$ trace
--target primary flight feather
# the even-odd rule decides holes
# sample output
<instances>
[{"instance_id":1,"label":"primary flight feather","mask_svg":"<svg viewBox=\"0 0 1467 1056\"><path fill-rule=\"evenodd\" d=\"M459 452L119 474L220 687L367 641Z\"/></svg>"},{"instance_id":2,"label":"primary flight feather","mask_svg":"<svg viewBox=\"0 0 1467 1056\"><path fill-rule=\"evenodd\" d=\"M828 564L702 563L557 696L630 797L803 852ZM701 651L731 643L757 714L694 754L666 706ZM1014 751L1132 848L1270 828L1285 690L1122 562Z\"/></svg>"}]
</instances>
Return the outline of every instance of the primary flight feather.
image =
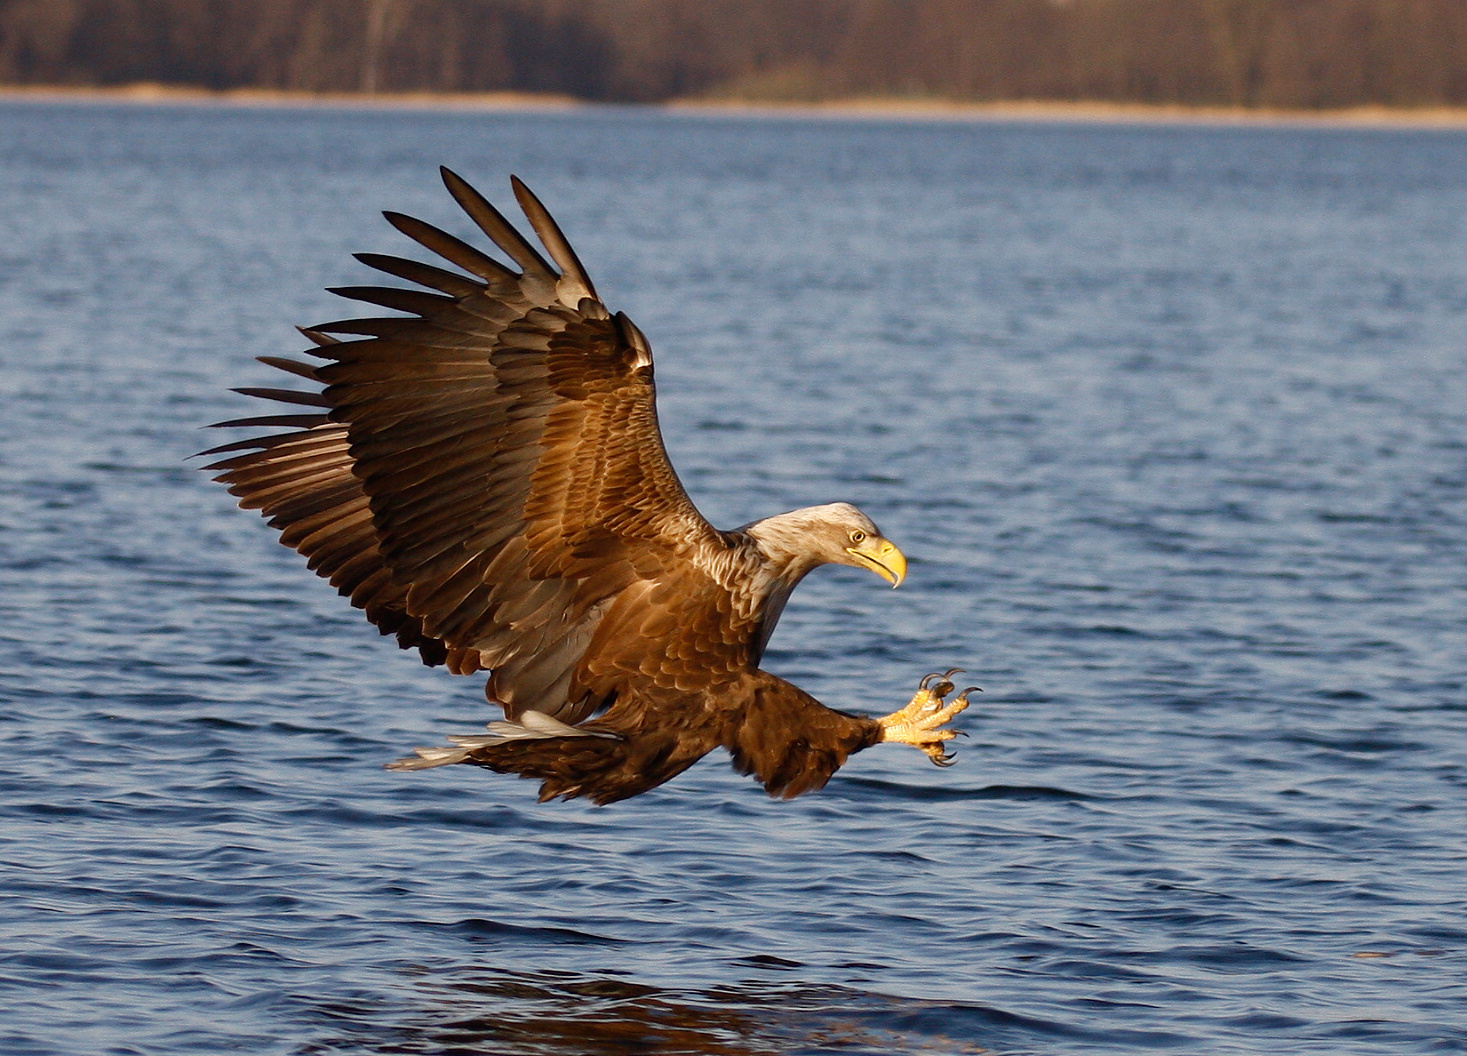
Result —
<instances>
[{"instance_id":1,"label":"primary flight feather","mask_svg":"<svg viewBox=\"0 0 1467 1056\"><path fill-rule=\"evenodd\" d=\"M426 289L366 286L331 292L405 314L338 321L304 330L321 365L269 356L262 361L315 384L314 391L250 388L237 391L305 409L219 424L282 429L212 449L228 456L210 466L245 508L254 509L382 631L456 674L489 671L485 694L506 716L487 729L390 765L403 771L463 762L540 780L542 798L586 796L602 804L639 794L675 776L720 745L773 795L791 797L822 787L852 753L885 740L913 744L944 765L948 721L967 705L967 690L948 703L949 675L928 677L905 708L879 719L833 710L757 665L791 590L814 568L832 562L867 568L896 585L905 577L906 559L863 513L845 502L801 509L726 532L709 525L689 499L666 455L657 421L651 348L627 316L607 310L570 245L542 204L515 178L512 188L544 254L463 179L444 168L446 188L514 267L421 220L387 212L394 227L461 271L391 256L359 254L362 263Z\"/></svg>"}]
</instances>

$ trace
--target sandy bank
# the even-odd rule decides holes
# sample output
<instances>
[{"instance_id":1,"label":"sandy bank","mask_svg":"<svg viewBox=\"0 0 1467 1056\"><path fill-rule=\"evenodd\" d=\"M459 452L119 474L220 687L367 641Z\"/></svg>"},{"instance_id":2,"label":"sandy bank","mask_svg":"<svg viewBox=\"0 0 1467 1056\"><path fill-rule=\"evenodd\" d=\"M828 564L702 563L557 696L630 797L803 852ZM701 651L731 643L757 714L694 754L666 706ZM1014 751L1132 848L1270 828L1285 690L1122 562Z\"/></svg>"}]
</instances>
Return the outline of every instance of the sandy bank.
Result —
<instances>
[{"instance_id":1,"label":"sandy bank","mask_svg":"<svg viewBox=\"0 0 1467 1056\"><path fill-rule=\"evenodd\" d=\"M1116 123L1411 128L1467 129L1467 108L1409 108L1365 107L1328 111L1301 111L1091 102L1024 101L976 103L923 99L855 98L815 103L777 103L731 99L686 99L647 107L669 113L707 115L840 118L874 120ZM315 93L260 89L208 90L152 84L139 84L108 88L0 86L0 100L63 103L117 102L144 105L187 105L237 107L332 107L362 109L425 109L503 111L550 110L593 110L601 106L565 96L509 92L475 93Z\"/></svg>"}]
</instances>

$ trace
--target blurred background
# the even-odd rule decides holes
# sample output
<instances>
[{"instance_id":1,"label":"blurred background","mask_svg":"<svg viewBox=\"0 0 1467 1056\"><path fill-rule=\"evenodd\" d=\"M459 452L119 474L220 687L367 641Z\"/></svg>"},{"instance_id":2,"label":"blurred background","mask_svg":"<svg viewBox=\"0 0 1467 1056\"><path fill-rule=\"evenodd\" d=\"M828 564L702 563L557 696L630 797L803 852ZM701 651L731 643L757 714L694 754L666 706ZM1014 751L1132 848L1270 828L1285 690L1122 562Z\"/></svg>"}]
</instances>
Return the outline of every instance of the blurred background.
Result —
<instances>
[{"instance_id":1,"label":"blurred background","mask_svg":"<svg viewBox=\"0 0 1467 1056\"><path fill-rule=\"evenodd\" d=\"M3 0L0 4L0 85L117 86L144 83L223 90L248 88L313 92L534 92L616 103L708 99L803 101L872 97L962 101L1076 100L1263 108L1421 107L1467 104L1467 5L1458 0L689 0Z\"/></svg>"}]
</instances>

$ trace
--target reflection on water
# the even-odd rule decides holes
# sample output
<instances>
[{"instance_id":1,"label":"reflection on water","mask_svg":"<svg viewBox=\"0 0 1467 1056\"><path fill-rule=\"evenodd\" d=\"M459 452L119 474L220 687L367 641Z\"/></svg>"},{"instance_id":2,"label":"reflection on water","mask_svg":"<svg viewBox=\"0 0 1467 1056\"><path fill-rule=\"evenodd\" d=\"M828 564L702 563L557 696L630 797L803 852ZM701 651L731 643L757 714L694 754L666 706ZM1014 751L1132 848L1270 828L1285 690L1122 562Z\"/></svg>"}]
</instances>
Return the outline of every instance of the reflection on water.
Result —
<instances>
[{"instance_id":1,"label":"reflection on water","mask_svg":"<svg viewBox=\"0 0 1467 1056\"><path fill-rule=\"evenodd\" d=\"M369 1051L383 1053L493 1053L508 1056L629 1056L644 1053L708 1056L777 1056L810 1051L850 1053L854 1056L889 1056L893 1053L967 1054L993 1051L945 1033L952 1025L968 1036L987 1018L1000 1037L1013 1017L994 1010L890 997L837 987L750 981L698 990L666 990L609 978L588 978L565 972L520 973L462 966L451 971L420 969L411 973L413 990L422 1000L422 1008L405 1020L400 1014L385 1018L370 1007L343 1004L317 1010L336 1031L303 1047L302 1052ZM797 964L770 959L764 969L797 968Z\"/></svg>"}]
</instances>

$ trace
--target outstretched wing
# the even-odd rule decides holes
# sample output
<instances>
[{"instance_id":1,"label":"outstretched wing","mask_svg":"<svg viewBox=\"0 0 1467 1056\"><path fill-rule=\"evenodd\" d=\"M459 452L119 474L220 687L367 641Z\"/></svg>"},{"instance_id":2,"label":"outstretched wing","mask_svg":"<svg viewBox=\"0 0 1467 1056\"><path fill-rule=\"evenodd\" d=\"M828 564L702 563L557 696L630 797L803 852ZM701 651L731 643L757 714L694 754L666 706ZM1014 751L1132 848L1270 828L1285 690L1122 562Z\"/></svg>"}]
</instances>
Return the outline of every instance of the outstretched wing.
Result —
<instances>
[{"instance_id":1,"label":"outstretched wing","mask_svg":"<svg viewBox=\"0 0 1467 1056\"><path fill-rule=\"evenodd\" d=\"M469 274L399 258L361 253L363 263L433 291L370 286L331 291L407 315L346 320L311 329L320 366L268 357L263 361L323 386L318 393L246 388L247 394L307 407L310 411L221 423L286 429L213 450L239 453L211 466L246 508L260 508L283 537L384 631L458 673L493 668L489 691L512 717L529 708L575 723L603 704L576 681L576 668L614 598L634 582L656 580L725 544L692 504L667 458L656 418L650 348L625 315L608 313L566 239L539 201L516 179L513 192L555 267L463 179L444 169L449 193L518 268L510 268L429 224L398 214L385 214L396 228Z\"/></svg>"}]
</instances>

